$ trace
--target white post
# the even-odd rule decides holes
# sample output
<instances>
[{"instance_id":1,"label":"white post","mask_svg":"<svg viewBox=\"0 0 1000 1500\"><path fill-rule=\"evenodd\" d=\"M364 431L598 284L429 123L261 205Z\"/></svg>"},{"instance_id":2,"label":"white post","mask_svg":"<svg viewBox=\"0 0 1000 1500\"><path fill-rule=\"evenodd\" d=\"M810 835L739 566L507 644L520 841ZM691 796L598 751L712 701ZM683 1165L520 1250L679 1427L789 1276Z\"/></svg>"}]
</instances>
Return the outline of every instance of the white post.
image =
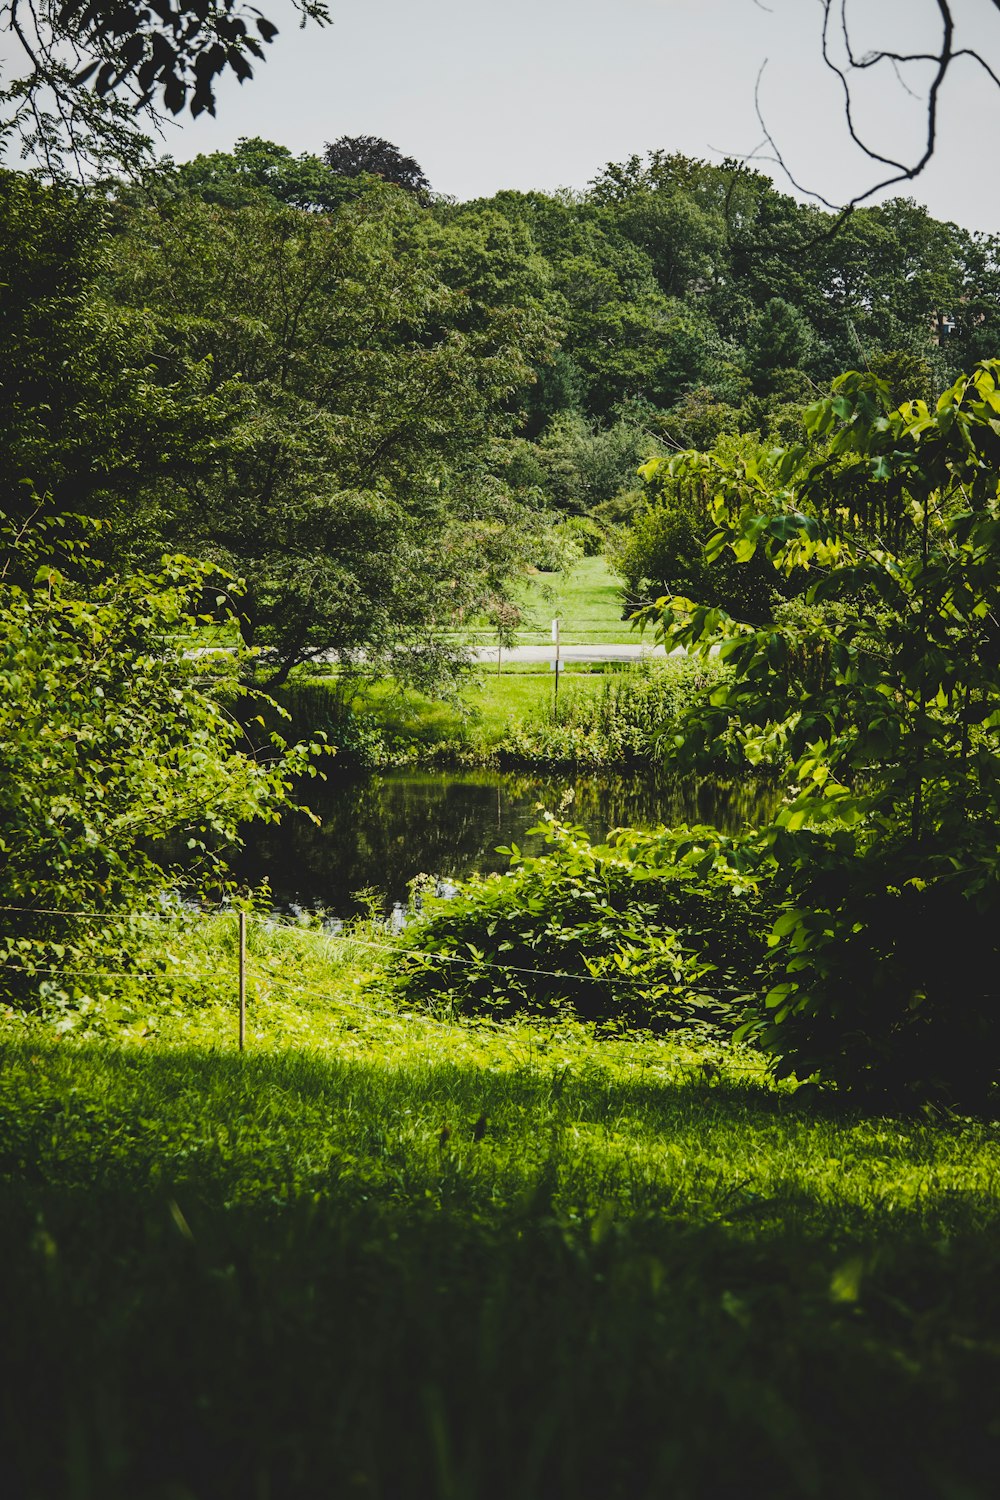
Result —
<instances>
[{"instance_id":1,"label":"white post","mask_svg":"<svg viewBox=\"0 0 1000 1500\"><path fill-rule=\"evenodd\" d=\"M245 1048L246 1014L246 914L243 910L238 913L239 923L239 1049L242 1053Z\"/></svg>"},{"instance_id":2,"label":"white post","mask_svg":"<svg viewBox=\"0 0 1000 1500\"><path fill-rule=\"evenodd\" d=\"M554 721L558 723L558 695L560 664L560 621L558 616L552 620L552 638L555 645L555 659L554 664L555 670L554 693Z\"/></svg>"}]
</instances>

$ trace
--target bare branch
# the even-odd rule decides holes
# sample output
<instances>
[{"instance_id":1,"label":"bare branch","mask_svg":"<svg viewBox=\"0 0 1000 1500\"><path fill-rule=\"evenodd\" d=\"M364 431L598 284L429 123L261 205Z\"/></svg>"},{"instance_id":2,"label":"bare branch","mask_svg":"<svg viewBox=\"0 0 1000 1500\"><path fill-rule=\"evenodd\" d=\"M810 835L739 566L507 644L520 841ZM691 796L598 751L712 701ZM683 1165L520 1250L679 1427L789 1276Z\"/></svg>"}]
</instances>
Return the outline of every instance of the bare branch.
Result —
<instances>
[{"instance_id":1,"label":"bare branch","mask_svg":"<svg viewBox=\"0 0 1000 1500\"><path fill-rule=\"evenodd\" d=\"M759 147L743 160L768 160L778 167L794 189L840 216L839 222L854 208L872 199L875 195L917 179L931 160L937 147L941 90L952 66L960 60L973 62L1000 89L1000 72L975 48L956 45L956 29L951 0L935 0L941 31L940 43L936 51L898 51L886 48L873 49L862 54L855 50L848 13L848 0L819 0L822 11L821 52L823 63L839 82L848 134L852 143L875 165L885 170L871 186L839 205L794 176L764 117L760 88L767 60L758 73L754 96L756 112L770 156L762 156ZM907 161L885 153L857 123L852 85L854 76L872 71L882 65L891 67L899 85L911 98L923 100L927 112L922 148ZM929 65L934 71L925 91L918 93L904 77L903 69L915 64ZM844 61L835 56L834 35L840 44ZM1000 11L1000 0L990 0L995 10Z\"/></svg>"}]
</instances>

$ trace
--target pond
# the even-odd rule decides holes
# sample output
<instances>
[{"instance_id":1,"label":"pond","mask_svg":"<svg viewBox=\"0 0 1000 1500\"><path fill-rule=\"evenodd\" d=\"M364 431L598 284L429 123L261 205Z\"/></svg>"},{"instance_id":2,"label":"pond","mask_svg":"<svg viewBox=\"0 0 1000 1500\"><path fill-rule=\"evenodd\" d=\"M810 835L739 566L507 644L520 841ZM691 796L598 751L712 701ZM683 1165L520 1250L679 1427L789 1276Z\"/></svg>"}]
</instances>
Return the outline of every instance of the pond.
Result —
<instances>
[{"instance_id":1,"label":"pond","mask_svg":"<svg viewBox=\"0 0 1000 1500\"><path fill-rule=\"evenodd\" d=\"M252 830L235 867L240 878L256 882L267 877L277 907L299 906L345 916L364 910L359 891L370 890L386 908L407 898L407 882L420 873L453 878L506 869L507 861L496 846L517 843L521 848L540 849L543 841L526 839L526 831L539 821L539 805L584 828L595 841L603 840L613 827L704 822L734 832L774 801L774 795L751 785L724 785L708 781L669 781L655 771L547 774L477 771L406 771L338 777L324 784L309 783L307 801L322 820L319 828L301 815L286 815L281 825Z\"/></svg>"}]
</instances>

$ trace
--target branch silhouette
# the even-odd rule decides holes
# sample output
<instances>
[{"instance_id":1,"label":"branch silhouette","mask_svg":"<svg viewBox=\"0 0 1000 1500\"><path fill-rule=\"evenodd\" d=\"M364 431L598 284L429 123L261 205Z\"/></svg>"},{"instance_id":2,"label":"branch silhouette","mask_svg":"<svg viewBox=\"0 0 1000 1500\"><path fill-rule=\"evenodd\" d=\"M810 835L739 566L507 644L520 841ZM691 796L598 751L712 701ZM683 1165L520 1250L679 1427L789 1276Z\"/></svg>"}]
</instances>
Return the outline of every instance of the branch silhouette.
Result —
<instances>
[{"instance_id":1,"label":"branch silhouette","mask_svg":"<svg viewBox=\"0 0 1000 1500\"><path fill-rule=\"evenodd\" d=\"M843 203L836 203L798 178L792 171L765 117L760 88L768 60L759 69L755 90L755 110L770 156L762 156L760 148L747 159L771 160L797 191L837 215L835 229L851 211L885 190L916 180L931 160L937 147L941 90L954 64L968 60L980 69L1000 88L1000 74L978 49L960 45L951 0L935 0L940 26L940 41L936 51L897 51L881 47L860 53L855 47L848 15L848 0L820 0L822 15L821 53L824 65L838 79L843 99L844 115L850 139L869 161L882 169L876 181ZM869 133L862 130L857 123L854 85L858 76L882 66L889 66L907 95L925 101L926 123L920 148L907 160L884 153ZM913 64L928 64L934 71L924 90L920 94L905 80L904 69ZM988 0L993 9L1000 12L1000 0ZM836 55L838 39L842 53Z\"/></svg>"}]
</instances>

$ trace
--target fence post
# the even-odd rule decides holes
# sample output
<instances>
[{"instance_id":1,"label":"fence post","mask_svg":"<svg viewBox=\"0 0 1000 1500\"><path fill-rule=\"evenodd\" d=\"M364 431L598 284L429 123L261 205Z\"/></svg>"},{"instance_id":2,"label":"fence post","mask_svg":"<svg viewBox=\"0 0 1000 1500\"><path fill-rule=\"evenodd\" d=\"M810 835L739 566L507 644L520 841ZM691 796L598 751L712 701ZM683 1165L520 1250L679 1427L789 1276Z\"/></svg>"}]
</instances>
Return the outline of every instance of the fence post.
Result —
<instances>
[{"instance_id":1,"label":"fence post","mask_svg":"<svg viewBox=\"0 0 1000 1500\"><path fill-rule=\"evenodd\" d=\"M240 911L238 915L239 925L239 1049L242 1053L245 1048L246 1010L246 915L245 911Z\"/></svg>"},{"instance_id":2,"label":"fence post","mask_svg":"<svg viewBox=\"0 0 1000 1500\"><path fill-rule=\"evenodd\" d=\"M558 697L560 666L560 620L558 616L552 620L552 638L555 648L554 671L555 671L553 712L554 722L558 723Z\"/></svg>"}]
</instances>

